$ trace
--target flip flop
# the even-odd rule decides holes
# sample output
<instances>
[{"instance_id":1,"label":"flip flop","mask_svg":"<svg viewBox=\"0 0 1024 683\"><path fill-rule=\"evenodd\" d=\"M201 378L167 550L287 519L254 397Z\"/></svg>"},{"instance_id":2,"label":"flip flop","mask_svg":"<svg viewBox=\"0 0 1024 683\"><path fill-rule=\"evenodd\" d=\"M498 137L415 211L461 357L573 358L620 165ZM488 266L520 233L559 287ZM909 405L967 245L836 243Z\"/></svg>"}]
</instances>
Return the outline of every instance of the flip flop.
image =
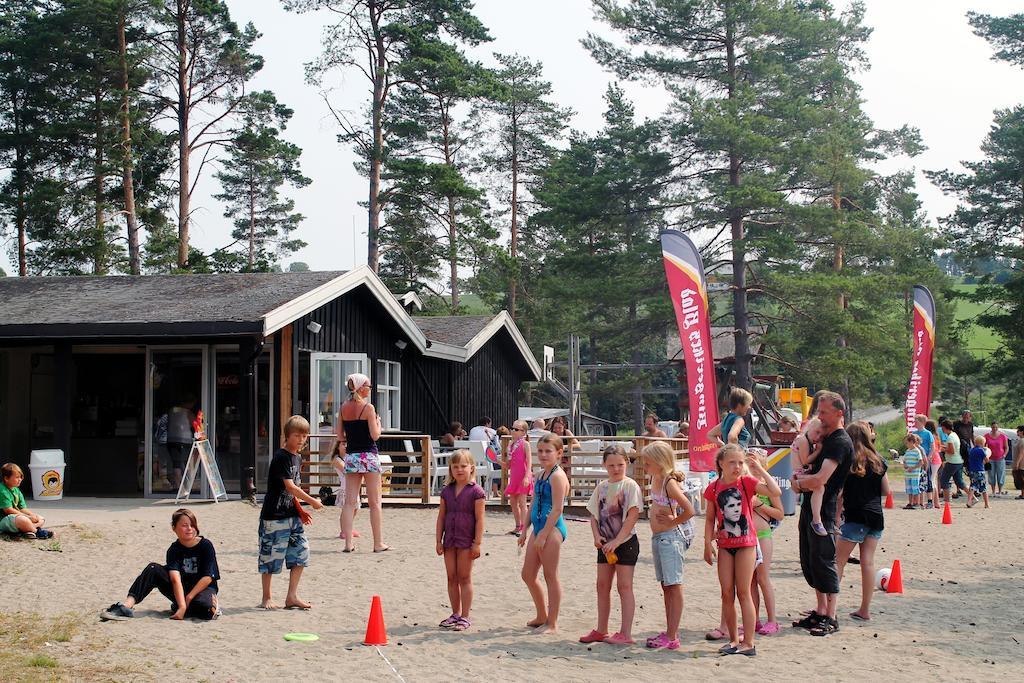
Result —
<instances>
[{"instance_id":1,"label":"flip flop","mask_svg":"<svg viewBox=\"0 0 1024 683\"><path fill-rule=\"evenodd\" d=\"M284 609L288 610L292 610L309 611L313 605L308 606L304 606L298 605L292 604L294 605L284 605Z\"/></svg>"},{"instance_id":2,"label":"flip flop","mask_svg":"<svg viewBox=\"0 0 1024 683\"><path fill-rule=\"evenodd\" d=\"M602 633L592 629L589 633L579 638L579 642L587 644L597 642L603 642L609 637L607 633Z\"/></svg>"},{"instance_id":3,"label":"flip flop","mask_svg":"<svg viewBox=\"0 0 1024 683\"><path fill-rule=\"evenodd\" d=\"M385 547L378 549L374 549L373 552L376 553L384 552L392 550L390 546L385 546Z\"/></svg>"},{"instance_id":4,"label":"flip flop","mask_svg":"<svg viewBox=\"0 0 1024 683\"><path fill-rule=\"evenodd\" d=\"M711 631L705 634L705 639L709 641L716 641L724 639L729 635L723 632L718 628L716 628Z\"/></svg>"},{"instance_id":5,"label":"flip flop","mask_svg":"<svg viewBox=\"0 0 1024 683\"><path fill-rule=\"evenodd\" d=\"M619 632L617 632L606 638L603 642L614 645L630 645L635 644L635 640L624 635Z\"/></svg>"},{"instance_id":6,"label":"flip flop","mask_svg":"<svg viewBox=\"0 0 1024 683\"><path fill-rule=\"evenodd\" d=\"M350 553L355 552L356 548L354 547L352 548L345 548L341 551L344 553Z\"/></svg>"},{"instance_id":7,"label":"flip flop","mask_svg":"<svg viewBox=\"0 0 1024 683\"><path fill-rule=\"evenodd\" d=\"M848 614L850 618L856 621L865 622L870 620L862 616L855 612Z\"/></svg>"}]
</instances>

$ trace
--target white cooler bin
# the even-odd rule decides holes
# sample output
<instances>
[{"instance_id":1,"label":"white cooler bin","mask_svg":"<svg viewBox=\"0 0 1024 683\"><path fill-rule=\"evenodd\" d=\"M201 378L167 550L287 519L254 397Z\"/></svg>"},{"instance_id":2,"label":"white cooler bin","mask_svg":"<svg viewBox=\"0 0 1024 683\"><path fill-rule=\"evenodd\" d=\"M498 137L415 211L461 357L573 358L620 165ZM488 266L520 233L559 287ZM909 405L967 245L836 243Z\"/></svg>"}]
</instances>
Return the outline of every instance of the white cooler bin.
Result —
<instances>
[{"instance_id":1,"label":"white cooler bin","mask_svg":"<svg viewBox=\"0 0 1024 683\"><path fill-rule=\"evenodd\" d=\"M29 466L31 474L33 496L34 500L61 500L63 495L65 462L63 451L58 449L31 450Z\"/></svg>"}]
</instances>

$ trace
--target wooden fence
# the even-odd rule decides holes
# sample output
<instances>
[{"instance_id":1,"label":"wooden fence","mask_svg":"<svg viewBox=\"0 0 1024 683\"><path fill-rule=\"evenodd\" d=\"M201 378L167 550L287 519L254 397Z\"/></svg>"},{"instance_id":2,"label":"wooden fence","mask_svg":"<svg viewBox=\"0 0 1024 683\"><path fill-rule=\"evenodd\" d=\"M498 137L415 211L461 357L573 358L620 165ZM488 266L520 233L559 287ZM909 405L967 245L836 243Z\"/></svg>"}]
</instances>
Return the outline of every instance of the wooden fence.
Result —
<instances>
[{"instance_id":1,"label":"wooden fence","mask_svg":"<svg viewBox=\"0 0 1024 683\"><path fill-rule=\"evenodd\" d=\"M430 503L431 460L430 455L430 435L404 435L398 436L385 435L378 441L386 443L408 442L414 450L378 450L382 463L382 494L384 498L401 499L419 499L423 503ZM338 473L323 451L307 450L304 454L301 470L302 488L316 496L321 486L339 487L342 483Z\"/></svg>"},{"instance_id":2,"label":"wooden fence","mask_svg":"<svg viewBox=\"0 0 1024 683\"><path fill-rule=\"evenodd\" d=\"M619 444L626 450L629 463L626 474L640 484L645 501L649 501L650 479L645 473L639 455L645 446L656 441L663 441L669 444L675 454L677 471L688 472L689 461L686 437L605 437L593 438L577 437L567 445L564 451L561 465L570 481L570 490L566 505L586 505L597 484L607 476L602 464L603 449L612 444ZM504 492L508 479L508 451L511 445L511 437L502 437L502 504L508 503ZM536 454L537 438L530 439L535 476L537 464Z\"/></svg>"}]
</instances>

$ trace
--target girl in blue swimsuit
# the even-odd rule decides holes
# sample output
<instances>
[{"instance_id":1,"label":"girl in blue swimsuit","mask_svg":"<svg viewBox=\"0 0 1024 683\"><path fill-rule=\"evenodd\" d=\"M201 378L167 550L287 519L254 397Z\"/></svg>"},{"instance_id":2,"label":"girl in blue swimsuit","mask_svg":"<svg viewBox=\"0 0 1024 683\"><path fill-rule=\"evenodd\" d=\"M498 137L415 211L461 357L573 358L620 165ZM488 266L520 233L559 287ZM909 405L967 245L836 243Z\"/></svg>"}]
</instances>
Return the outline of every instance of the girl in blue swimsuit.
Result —
<instances>
[{"instance_id":1,"label":"girl in blue swimsuit","mask_svg":"<svg viewBox=\"0 0 1024 683\"><path fill-rule=\"evenodd\" d=\"M526 556L521 575L528 588L536 610L536 617L526 625L538 629L539 634L556 632L562 591L557 572L561 545L566 538L567 532L562 512L569 489L568 478L559 466L564 447L561 438L553 434L548 434L540 438L537 447L537 458L544 471L534 484L534 496L529 518L519 540L520 548L526 543ZM547 603L538 577L542 567L547 591Z\"/></svg>"}]
</instances>

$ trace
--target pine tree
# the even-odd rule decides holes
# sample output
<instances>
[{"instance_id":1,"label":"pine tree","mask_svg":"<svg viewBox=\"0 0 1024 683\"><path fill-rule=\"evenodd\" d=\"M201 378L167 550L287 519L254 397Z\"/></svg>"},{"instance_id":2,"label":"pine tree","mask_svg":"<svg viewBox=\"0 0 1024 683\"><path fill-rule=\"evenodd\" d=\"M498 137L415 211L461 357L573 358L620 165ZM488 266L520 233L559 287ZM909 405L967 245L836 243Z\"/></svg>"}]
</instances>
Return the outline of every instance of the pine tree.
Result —
<instances>
[{"instance_id":1,"label":"pine tree","mask_svg":"<svg viewBox=\"0 0 1024 683\"><path fill-rule=\"evenodd\" d=\"M222 192L214 197L226 203L224 215L234 220L233 243L242 245L242 251L226 248L216 252L220 268L228 270L266 271L275 263L306 244L290 236L304 217L294 211L294 200L280 197L280 190L286 183L297 189L309 185L310 179L302 175L299 165L300 148L281 139L280 134L293 114L292 110L279 103L270 91L250 93L239 105L240 129L231 144L222 169L214 175L221 182Z\"/></svg>"},{"instance_id":2,"label":"pine tree","mask_svg":"<svg viewBox=\"0 0 1024 683\"><path fill-rule=\"evenodd\" d=\"M990 370L995 378L1014 387L1024 376L1024 230L1024 132L1024 104L995 112L992 128L980 147L984 157L979 161L961 161L967 172L942 171L929 173L929 177L947 193L957 196L961 203L943 223L950 245L961 259L968 261L973 257L1007 259L1011 265L1013 275L1003 284L996 284L990 275L981 275L975 268L970 271L980 275L980 284L972 298L987 305L986 311L977 318L977 322L997 332L1002 346L990 357ZM1000 17L969 12L968 18L976 33L990 42L996 50L993 58L1024 67L1024 13Z\"/></svg>"},{"instance_id":3,"label":"pine tree","mask_svg":"<svg viewBox=\"0 0 1024 683\"><path fill-rule=\"evenodd\" d=\"M251 23L240 29L231 19L227 4L222 0L163 0L163 6L158 15L159 28L151 37L155 48L154 67L164 76L166 89L160 96L163 103L174 112L177 124L177 223L178 243L176 265L178 269L191 268L190 261L195 252L190 247L189 225L192 210L191 199L195 185L214 149L229 144L234 136L231 127L233 116L244 97L246 82L262 68L262 58L250 51L259 34ZM192 160L195 153L202 153L198 167L193 169Z\"/></svg>"},{"instance_id":4,"label":"pine tree","mask_svg":"<svg viewBox=\"0 0 1024 683\"><path fill-rule=\"evenodd\" d=\"M736 384L749 389L752 385L748 293L747 281L752 242L764 234L776 232L791 191L791 174L796 163L791 150L805 132L796 113L817 106L813 79L797 76L817 72L831 36L828 4L754 0L722 0L703 2L678 2L674 0L594 0L600 18L624 36L630 47L623 48L592 34L584 42L598 62L614 70L621 77L663 84L674 97L673 109L677 125L674 132L680 228L687 230L710 230L728 235L728 262L731 267Z\"/></svg>"},{"instance_id":5,"label":"pine tree","mask_svg":"<svg viewBox=\"0 0 1024 683\"><path fill-rule=\"evenodd\" d=\"M606 94L605 127L594 136L572 135L568 148L555 156L531 190L539 208L528 220L530 258L538 262L538 274L522 282L522 319L528 322L531 339L563 340L572 332L584 339L587 362L659 362L664 360L665 332L673 316L667 295L657 236L666 219L661 205L671 170L671 156L660 146L665 133L658 121L635 122L635 110L618 86L610 86ZM621 376L591 377L587 390L593 406L609 413L620 410L626 381L630 386L650 380Z\"/></svg>"},{"instance_id":6,"label":"pine tree","mask_svg":"<svg viewBox=\"0 0 1024 683\"><path fill-rule=\"evenodd\" d=\"M492 178L500 209L497 216L507 217L509 240L507 251L495 247L487 272L477 278L481 295L492 294L499 285L505 307L514 319L517 314L517 303L526 265L520 257L521 227L528 217L531 204L529 188L554 153L552 143L561 138L572 112L550 101L552 90L550 82L543 80L543 68L540 62L534 62L523 56L497 54L493 55L501 66L492 72L486 95L478 106L487 116L486 126L492 133L485 141L486 147L482 155L483 164Z\"/></svg>"},{"instance_id":7,"label":"pine tree","mask_svg":"<svg viewBox=\"0 0 1024 683\"><path fill-rule=\"evenodd\" d=\"M416 202L426 224L435 226L429 233L443 245L443 254L448 266L447 279L452 312L460 308L460 267L471 262L480 241L496 237L485 220L483 192L469 181L471 130L466 120L457 116L457 110L479 97L486 72L480 64L467 58L459 45L434 32L428 15L410 30L416 36L409 39L405 57L395 72L402 81L387 108L394 130L387 149L388 158L395 160L385 177L393 181L387 192L390 199L397 197L411 182L402 176L412 173L412 184L419 196L404 198ZM477 22L462 32L460 43L474 45L490 39L485 28Z\"/></svg>"},{"instance_id":8,"label":"pine tree","mask_svg":"<svg viewBox=\"0 0 1024 683\"><path fill-rule=\"evenodd\" d=\"M320 89L341 131L339 141L352 144L360 158L357 168L369 177L368 195L367 264L375 273L380 269L382 214L386 208L386 194L384 184L387 140L392 126L386 105L394 87L402 79L395 71L408 55L411 44L429 36L445 35L456 41L467 39L479 33L482 27L471 11L472 3L467 0L285 0L286 8L300 12L327 9L337 21L324 30L322 55L307 67L307 79ZM330 81L335 72L351 70L361 73L369 83L370 96L366 120L356 120L330 104Z\"/></svg>"}]
</instances>

